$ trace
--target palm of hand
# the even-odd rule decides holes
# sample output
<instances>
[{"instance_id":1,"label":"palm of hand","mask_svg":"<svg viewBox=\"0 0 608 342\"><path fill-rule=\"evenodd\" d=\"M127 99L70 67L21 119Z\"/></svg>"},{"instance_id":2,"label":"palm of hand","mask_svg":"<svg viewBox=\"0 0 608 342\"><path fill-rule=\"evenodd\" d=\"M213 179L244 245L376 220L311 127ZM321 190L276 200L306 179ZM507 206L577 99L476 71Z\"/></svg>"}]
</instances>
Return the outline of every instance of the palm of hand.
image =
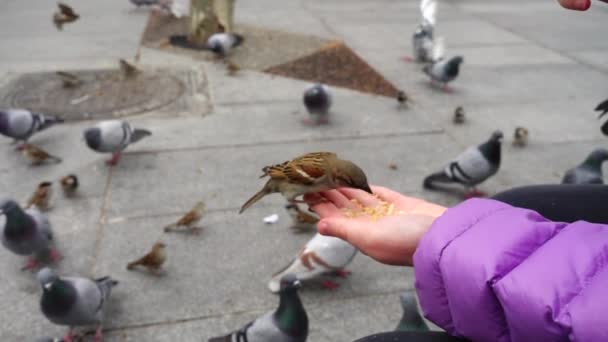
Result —
<instances>
[{"instance_id":1,"label":"palm of hand","mask_svg":"<svg viewBox=\"0 0 608 342\"><path fill-rule=\"evenodd\" d=\"M415 198L407 197L385 188L379 187L371 187L378 198L359 190L349 189L341 189L324 192L320 194L326 201L319 202L318 196L306 196L306 200L310 202L318 202L312 208L321 218L318 227L321 234L334 236L344 239L357 247L360 251L382 263L394 265L412 265L412 256L420 239L428 229L434 220L444 212L446 208ZM366 215L347 217L344 209L356 210L358 206L352 200L354 199L365 207L373 208L381 204L381 200L394 204L396 214L375 219Z\"/></svg>"}]
</instances>

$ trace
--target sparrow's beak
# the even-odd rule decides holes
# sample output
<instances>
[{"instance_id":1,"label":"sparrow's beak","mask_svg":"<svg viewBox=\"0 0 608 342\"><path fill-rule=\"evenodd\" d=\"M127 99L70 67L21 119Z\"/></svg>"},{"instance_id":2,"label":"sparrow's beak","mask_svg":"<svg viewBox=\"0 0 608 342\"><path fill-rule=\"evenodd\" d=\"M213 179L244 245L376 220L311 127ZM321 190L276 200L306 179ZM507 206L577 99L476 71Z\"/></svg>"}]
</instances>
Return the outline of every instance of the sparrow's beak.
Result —
<instances>
[{"instance_id":1,"label":"sparrow's beak","mask_svg":"<svg viewBox=\"0 0 608 342\"><path fill-rule=\"evenodd\" d=\"M371 189L367 183L365 186L359 188L359 189L369 193L373 195L373 193Z\"/></svg>"}]
</instances>

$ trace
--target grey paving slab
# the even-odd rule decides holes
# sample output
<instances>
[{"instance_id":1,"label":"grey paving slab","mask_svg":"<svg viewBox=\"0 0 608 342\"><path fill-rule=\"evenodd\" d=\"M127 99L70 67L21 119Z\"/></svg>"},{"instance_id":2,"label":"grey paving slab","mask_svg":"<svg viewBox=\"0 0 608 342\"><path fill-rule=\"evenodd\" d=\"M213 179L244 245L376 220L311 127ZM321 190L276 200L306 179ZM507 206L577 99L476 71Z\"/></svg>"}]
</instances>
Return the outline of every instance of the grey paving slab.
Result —
<instances>
[{"instance_id":1,"label":"grey paving slab","mask_svg":"<svg viewBox=\"0 0 608 342\"><path fill-rule=\"evenodd\" d=\"M454 54L459 54L465 57L467 66L511 66L559 64L575 64L574 60L552 50L544 48L534 44L528 43L521 44L515 43L513 44L489 45L485 46L469 47L459 46L450 51ZM534 59L529 57L534 55Z\"/></svg>"},{"instance_id":2,"label":"grey paving slab","mask_svg":"<svg viewBox=\"0 0 608 342\"><path fill-rule=\"evenodd\" d=\"M450 139L441 134L409 136L394 136L363 139L304 142L293 143L289 142L258 146L236 147L226 147L198 150L178 151L171 153L148 153L125 155L119 167L113 170L109 204L109 217L128 217L164 213L178 213L191 206L198 200L207 201L209 209L227 209L236 210L248 198L262 187L264 180L257 180L262 167L287 160L304 153L316 151L333 151L344 158L355 162L366 171L369 181L374 184L383 184L404 191L418 189L424 176L456 154L462 148L453 144ZM279 204L284 203L279 194L260 201L259 205ZM389 163L398 161L405 164L398 176L388 168ZM131 200L135 193L147 194L150 189L154 189L155 196L142 196L136 201ZM131 176L137 174L136 180Z\"/></svg>"},{"instance_id":3,"label":"grey paving slab","mask_svg":"<svg viewBox=\"0 0 608 342\"><path fill-rule=\"evenodd\" d=\"M256 207L242 216L233 211L211 212L201 221L203 232L198 236L176 233L162 233L162 227L174 218L165 216L131 220L107 224L103 228L103 238L95 270L95 274L110 274L121 281L121 289L115 292L119 302L110 313L109 326L114 327L182 320L194 317L222 315L266 308L276 297L266 289L267 282L274 273L289 262L311 236L306 234L295 234L288 228L291 223L282 207L272 208L282 216L278 224L270 225L263 224L261 219L269 210L262 207ZM329 306L334 302L365 295L398 291L412 281L412 271L405 268L383 266L362 255L358 255L350 267L354 273L347 279L337 281L343 285L337 292L322 290L319 281L306 282L301 293L306 303ZM142 254L159 238L167 244L168 258L164 276L149 275L144 272L126 271L125 264ZM163 307L162 312L146 309L150 307Z\"/></svg>"},{"instance_id":4,"label":"grey paving slab","mask_svg":"<svg viewBox=\"0 0 608 342\"><path fill-rule=\"evenodd\" d=\"M593 49L595 50L572 51L568 51L567 54L582 61L582 62L587 63L593 66L593 67L601 69L608 72L608 49Z\"/></svg>"}]
</instances>

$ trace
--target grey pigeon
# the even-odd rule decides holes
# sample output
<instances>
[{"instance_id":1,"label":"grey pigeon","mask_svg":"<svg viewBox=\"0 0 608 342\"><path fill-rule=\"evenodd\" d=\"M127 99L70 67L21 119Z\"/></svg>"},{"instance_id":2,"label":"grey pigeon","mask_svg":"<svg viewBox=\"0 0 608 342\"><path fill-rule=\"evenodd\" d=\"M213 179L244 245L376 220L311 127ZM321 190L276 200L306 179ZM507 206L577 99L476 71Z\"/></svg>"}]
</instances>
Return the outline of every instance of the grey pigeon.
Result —
<instances>
[{"instance_id":1,"label":"grey pigeon","mask_svg":"<svg viewBox=\"0 0 608 342\"><path fill-rule=\"evenodd\" d=\"M134 129L128 122L119 120L109 120L100 122L95 126L84 131L84 135L87 146L93 150L102 153L113 153L112 158L106 162L110 165L116 165L120 158L122 151L131 144L136 142L147 136L151 135L150 131L143 129Z\"/></svg>"},{"instance_id":2,"label":"grey pigeon","mask_svg":"<svg viewBox=\"0 0 608 342\"><path fill-rule=\"evenodd\" d=\"M354 246L341 239L329 236L325 236L318 233L310 240L309 240L290 263L273 276L268 285L269 289L273 292L279 292L281 279L288 274L296 275L297 279L302 281L315 278L327 273L334 273L345 276L348 273L342 270L353 260L358 251ZM330 289L336 289L338 285L330 281L323 281L323 287Z\"/></svg>"},{"instance_id":3,"label":"grey pigeon","mask_svg":"<svg viewBox=\"0 0 608 342\"><path fill-rule=\"evenodd\" d=\"M412 42L415 61L425 63L432 62L434 41L433 40L434 30L433 26L428 23L424 23L417 26L412 38Z\"/></svg>"},{"instance_id":4,"label":"grey pigeon","mask_svg":"<svg viewBox=\"0 0 608 342\"><path fill-rule=\"evenodd\" d=\"M604 184L602 170L602 165L604 161L608 160L608 150L601 148L599 148L592 151L592 152L581 164L567 171L562 180L562 184Z\"/></svg>"},{"instance_id":5,"label":"grey pigeon","mask_svg":"<svg viewBox=\"0 0 608 342\"><path fill-rule=\"evenodd\" d=\"M232 49L242 44L245 38L241 35L232 33L217 33L210 36L207 41L206 49L212 51L220 57L224 57L229 54Z\"/></svg>"},{"instance_id":6,"label":"grey pigeon","mask_svg":"<svg viewBox=\"0 0 608 342\"><path fill-rule=\"evenodd\" d=\"M431 78L431 82L435 82L440 83L447 91L447 84L455 79L459 75L460 65L464 60L462 56L456 56L449 59L441 58L423 67L423 71Z\"/></svg>"},{"instance_id":7,"label":"grey pigeon","mask_svg":"<svg viewBox=\"0 0 608 342\"><path fill-rule=\"evenodd\" d=\"M53 235L50 223L47 217L37 209L31 209L23 210L14 200L5 200L0 203L0 214L5 216L4 224L0 229L2 244L9 250L18 255L27 255L31 258L23 269L33 269L37 267L39 259L48 255L54 262L61 258L60 254L50 246L53 239Z\"/></svg>"},{"instance_id":8,"label":"grey pigeon","mask_svg":"<svg viewBox=\"0 0 608 342\"><path fill-rule=\"evenodd\" d=\"M318 83L310 86L305 90L303 97L303 101L311 118L310 122L318 124L328 122L328 116L329 110L332 104L332 96L330 88L327 85Z\"/></svg>"},{"instance_id":9,"label":"grey pigeon","mask_svg":"<svg viewBox=\"0 0 608 342\"><path fill-rule=\"evenodd\" d=\"M269 312L249 323L240 329L224 336L211 338L208 342L302 342L306 341L309 331L307 314L298 295L299 280L293 275L287 275L281 280L280 297L280 303L276 310Z\"/></svg>"},{"instance_id":10,"label":"grey pigeon","mask_svg":"<svg viewBox=\"0 0 608 342\"><path fill-rule=\"evenodd\" d=\"M68 334L63 338L69 341L73 338L72 329L77 326L98 325L94 341L101 341L102 335L102 326L104 311L111 293L112 288L118 284L116 280L106 277L95 279L80 277L60 277L49 268L43 268L38 272L37 277L42 287L43 291L40 301L40 307L42 312L48 320L55 324L69 326Z\"/></svg>"},{"instance_id":11,"label":"grey pigeon","mask_svg":"<svg viewBox=\"0 0 608 342\"><path fill-rule=\"evenodd\" d=\"M499 170L501 159L501 143L503 136L502 131L495 131L488 141L478 146L472 146L467 149L446 166L444 170L430 175L426 177L423 184L426 189L435 189L435 182L444 183L458 183L462 184L467 188L474 189L466 194L467 197L479 196L484 194L475 189L476 186L495 174Z\"/></svg>"},{"instance_id":12,"label":"grey pigeon","mask_svg":"<svg viewBox=\"0 0 608 342\"><path fill-rule=\"evenodd\" d=\"M13 138L15 142L27 142L30 137L36 133L50 127L55 124L63 122L63 119L55 116L32 112L24 109L8 109L6 110L0 110L0 134Z\"/></svg>"},{"instance_id":13,"label":"grey pigeon","mask_svg":"<svg viewBox=\"0 0 608 342\"><path fill-rule=\"evenodd\" d=\"M400 299L403 312L402 317L400 321L395 330L396 331L430 331L426 323L420 314L418 310L415 291L408 291L404 292L400 295Z\"/></svg>"}]
</instances>

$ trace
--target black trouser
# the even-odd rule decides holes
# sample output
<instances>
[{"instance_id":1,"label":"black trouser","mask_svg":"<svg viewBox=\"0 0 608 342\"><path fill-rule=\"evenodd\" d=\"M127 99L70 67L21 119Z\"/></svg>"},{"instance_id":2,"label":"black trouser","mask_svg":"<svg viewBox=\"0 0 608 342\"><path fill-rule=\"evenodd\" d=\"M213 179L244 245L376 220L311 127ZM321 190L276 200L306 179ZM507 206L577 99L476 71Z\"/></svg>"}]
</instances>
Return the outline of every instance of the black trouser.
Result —
<instances>
[{"instance_id":1,"label":"black trouser","mask_svg":"<svg viewBox=\"0 0 608 342\"><path fill-rule=\"evenodd\" d=\"M360 339L354 342L462 342L468 341L451 336L444 332L433 331L421 332L406 332L392 332L376 334Z\"/></svg>"}]
</instances>

